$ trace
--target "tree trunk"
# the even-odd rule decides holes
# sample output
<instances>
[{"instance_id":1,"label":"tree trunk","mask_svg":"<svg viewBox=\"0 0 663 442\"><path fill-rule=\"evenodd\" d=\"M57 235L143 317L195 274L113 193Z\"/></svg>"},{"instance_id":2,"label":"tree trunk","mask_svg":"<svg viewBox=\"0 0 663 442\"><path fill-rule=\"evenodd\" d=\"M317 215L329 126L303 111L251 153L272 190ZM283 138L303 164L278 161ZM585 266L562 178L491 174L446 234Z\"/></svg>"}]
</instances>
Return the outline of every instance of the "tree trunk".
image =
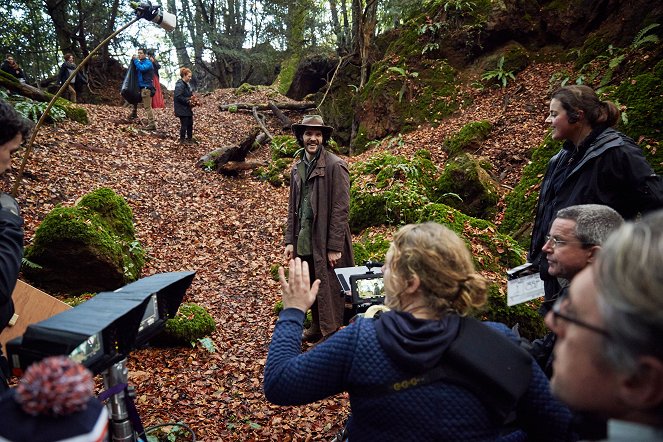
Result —
<instances>
[{"instance_id":1,"label":"tree trunk","mask_svg":"<svg viewBox=\"0 0 663 442\"><path fill-rule=\"evenodd\" d=\"M15 81L10 80L0 75L0 86L6 87L8 89L13 92L29 98L36 101L44 102L48 102L52 99L52 95L48 95L43 91L37 88L24 83L20 83Z\"/></svg>"}]
</instances>

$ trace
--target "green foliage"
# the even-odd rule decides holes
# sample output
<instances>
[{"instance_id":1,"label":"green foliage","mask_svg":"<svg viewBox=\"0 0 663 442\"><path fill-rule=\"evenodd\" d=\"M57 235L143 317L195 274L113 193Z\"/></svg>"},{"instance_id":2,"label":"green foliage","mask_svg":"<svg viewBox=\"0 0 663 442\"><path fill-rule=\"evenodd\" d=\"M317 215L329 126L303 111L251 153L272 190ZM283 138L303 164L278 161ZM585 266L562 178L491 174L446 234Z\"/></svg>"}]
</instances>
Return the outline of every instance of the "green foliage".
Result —
<instances>
[{"instance_id":1,"label":"green foliage","mask_svg":"<svg viewBox=\"0 0 663 442\"><path fill-rule=\"evenodd\" d=\"M353 242L353 251L355 262L360 265L367 261L371 261L384 262L388 250L391 242L383 236L385 235L373 233L370 227L362 232L362 236Z\"/></svg>"},{"instance_id":2,"label":"green foliage","mask_svg":"<svg viewBox=\"0 0 663 442\"><path fill-rule=\"evenodd\" d=\"M415 79L419 76L418 72L411 72L408 70L397 66L393 66L388 68L388 72L392 72L397 73L403 82L398 94L398 99L399 103L402 102L403 96L407 91L411 80Z\"/></svg>"},{"instance_id":3,"label":"green foliage","mask_svg":"<svg viewBox=\"0 0 663 442\"><path fill-rule=\"evenodd\" d=\"M42 269L43 267L38 264L31 261L24 257L22 259L21 265L32 269Z\"/></svg>"},{"instance_id":4,"label":"green foliage","mask_svg":"<svg viewBox=\"0 0 663 442\"><path fill-rule=\"evenodd\" d=\"M254 170L253 175L257 178L268 182L275 187L280 187L284 185L288 185L290 180L290 174L289 172L292 159L285 158L281 158L276 160L272 160L267 168L261 167Z\"/></svg>"},{"instance_id":5,"label":"green foliage","mask_svg":"<svg viewBox=\"0 0 663 442\"><path fill-rule=\"evenodd\" d=\"M652 23L638 32L633 41L630 48L636 49L642 46L649 44L657 44L661 41L658 36L654 34L647 34L652 30L661 25L657 23Z\"/></svg>"},{"instance_id":6,"label":"green foliage","mask_svg":"<svg viewBox=\"0 0 663 442\"><path fill-rule=\"evenodd\" d=\"M403 157L384 152L374 156L364 163L355 163L351 169L351 187L350 226L352 231L357 232L366 227L384 224L400 224L415 221L419 209L429 201L428 194L432 188L437 174L437 169L431 161L429 151L418 151L412 160L408 160Z\"/></svg>"},{"instance_id":7,"label":"green foliage","mask_svg":"<svg viewBox=\"0 0 663 442\"><path fill-rule=\"evenodd\" d=\"M38 102L28 99L16 103L15 108L17 111L25 117L37 123L48 106L48 103ZM61 107L54 104L49 111L46 121L50 123L55 122L60 122L67 118L66 111Z\"/></svg>"},{"instance_id":8,"label":"green foliage","mask_svg":"<svg viewBox=\"0 0 663 442\"><path fill-rule=\"evenodd\" d=\"M472 12L477 6L475 2L466 0L446 0L444 3L444 12L454 11Z\"/></svg>"},{"instance_id":9,"label":"green foliage","mask_svg":"<svg viewBox=\"0 0 663 442\"><path fill-rule=\"evenodd\" d=\"M515 81L515 77L512 71L506 71L504 68L504 55L499 60L495 69L484 72L481 78L486 81L495 81L501 84L502 88L506 87L509 80L510 79Z\"/></svg>"},{"instance_id":10,"label":"green foliage","mask_svg":"<svg viewBox=\"0 0 663 442\"><path fill-rule=\"evenodd\" d=\"M199 340L209 335L215 331L216 327L216 323L210 314L202 307L193 303L182 303L177 313L174 317L167 320L164 327L164 333L169 337L182 344L190 344L194 345Z\"/></svg>"},{"instance_id":11,"label":"green foliage","mask_svg":"<svg viewBox=\"0 0 663 442\"><path fill-rule=\"evenodd\" d=\"M278 135L273 137L270 143L269 147L271 154L272 159L287 158L293 158L300 147L296 139L293 135Z\"/></svg>"},{"instance_id":12,"label":"green foliage","mask_svg":"<svg viewBox=\"0 0 663 442\"><path fill-rule=\"evenodd\" d=\"M492 129L492 124L486 120L483 120L469 123L462 127L458 133L448 138L444 142L444 146L450 157L455 156L465 150L477 150L482 142L486 140Z\"/></svg>"},{"instance_id":13,"label":"green foliage","mask_svg":"<svg viewBox=\"0 0 663 442\"><path fill-rule=\"evenodd\" d=\"M198 339L198 343L206 350L210 353L215 353L217 349L214 343L211 338L207 337L203 338Z\"/></svg>"},{"instance_id":14,"label":"green foliage","mask_svg":"<svg viewBox=\"0 0 663 442\"><path fill-rule=\"evenodd\" d=\"M228 112L233 113L237 113L238 111L238 106L236 105L229 105L228 110Z\"/></svg>"}]
</instances>

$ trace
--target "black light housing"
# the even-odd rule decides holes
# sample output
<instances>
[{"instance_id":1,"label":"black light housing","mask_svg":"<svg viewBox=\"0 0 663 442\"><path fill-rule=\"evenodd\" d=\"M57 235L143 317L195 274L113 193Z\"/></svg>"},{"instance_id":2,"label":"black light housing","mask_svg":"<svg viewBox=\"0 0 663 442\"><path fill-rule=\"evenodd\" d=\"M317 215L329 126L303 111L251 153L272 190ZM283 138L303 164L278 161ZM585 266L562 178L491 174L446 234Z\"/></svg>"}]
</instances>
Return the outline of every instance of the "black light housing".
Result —
<instances>
[{"instance_id":1,"label":"black light housing","mask_svg":"<svg viewBox=\"0 0 663 442\"><path fill-rule=\"evenodd\" d=\"M186 290L190 285L196 272L172 272L147 277L125 286L113 292L101 292L93 298L73 308L45 320L28 326L23 336L10 340L7 344L8 358L14 374L20 376L29 365L48 356L65 355L83 364L96 375L124 358L135 348L145 343L162 330L165 321L176 314Z\"/></svg>"}]
</instances>

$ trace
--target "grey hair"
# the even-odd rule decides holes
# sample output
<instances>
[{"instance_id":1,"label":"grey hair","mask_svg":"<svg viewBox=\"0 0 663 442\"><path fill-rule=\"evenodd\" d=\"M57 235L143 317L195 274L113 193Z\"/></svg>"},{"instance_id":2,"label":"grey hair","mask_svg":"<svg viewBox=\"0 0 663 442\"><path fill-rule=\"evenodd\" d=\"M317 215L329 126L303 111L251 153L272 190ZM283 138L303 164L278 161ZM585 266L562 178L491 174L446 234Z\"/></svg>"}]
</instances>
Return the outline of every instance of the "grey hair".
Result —
<instances>
[{"instance_id":1,"label":"grey hair","mask_svg":"<svg viewBox=\"0 0 663 442\"><path fill-rule=\"evenodd\" d=\"M663 361L663 279L663 210L659 210L637 222L630 222L625 224L608 238L603 247L597 265L597 286L600 294L599 307L604 319L605 326L612 338L604 341L605 359L616 369L625 373L634 373L638 368L638 357L649 354Z\"/></svg>"},{"instance_id":2,"label":"grey hair","mask_svg":"<svg viewBox=\"0 0 663 442\"><path fill-rule=\"evenodd\" d=\"M587 245L602 245L609 235L623 224L624 220L620 214L608 206L596 204L586 204L582 205L576 205L561 209L556 213L556 218L572 220L576 222L575 231L575 236L581 242Z\"/></svg>"}]
</instances>

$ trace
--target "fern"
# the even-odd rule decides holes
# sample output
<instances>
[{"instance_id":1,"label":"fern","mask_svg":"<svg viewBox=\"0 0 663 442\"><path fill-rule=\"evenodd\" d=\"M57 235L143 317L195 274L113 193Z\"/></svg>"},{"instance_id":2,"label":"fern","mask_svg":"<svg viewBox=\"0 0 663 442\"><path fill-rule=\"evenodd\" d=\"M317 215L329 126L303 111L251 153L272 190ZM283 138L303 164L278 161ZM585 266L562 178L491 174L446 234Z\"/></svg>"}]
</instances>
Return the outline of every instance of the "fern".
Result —
<instances>
[{"instance_id":1,"label":"fern","mask_svg":"<svg viewBox=\"0 0 663 442\"><path fill-rule=\"evenodd\" d=\"M41 269L44 268L40 265L29 260L25 258L22 258L22 265L28 268L35 269Z\"/></svg>"},{"instance_id":2,"label":"fern","mask_svg":"<svg viewBox=\"0 0 663 442\"><path fill-rule=\"evenodd\" d=\"M653 23L639 31L634 39L632 45L631 43L631 48L635 49L648 43L652 43L657 44L660 40L658 36L654 34L646 35L648 32L657 27L660 26L658 23Z\"/></svg>"},{"instance_id":3,"label":"fern","mask_svg":"<svg viewBox=\"0 0 663 442\"><path fill-rule=\"evenodd\" d=\"M483 74L481 78L484 80L497 80L502 86L502 88L506 87L509 80L510 79L515 81L515 77L512 71L505 71L503 67L504 61L504 55L498 61L496 69L488 71Z\"/></svg>"},{"instance_id":4,"label":"fern","mask_svg":"<svg viewBox=\"0 0 663 442\"><path fill-rule=\"evenodd\" d=\"M29 100L18 102L15 106L16 111L23 115L25 117L35 122L39 120L49 104L46 103ZM49 116L52 122L58 122L66 119L66 113L64 109L57 105L50 107Z\"/></svg>"}]
</instances>

